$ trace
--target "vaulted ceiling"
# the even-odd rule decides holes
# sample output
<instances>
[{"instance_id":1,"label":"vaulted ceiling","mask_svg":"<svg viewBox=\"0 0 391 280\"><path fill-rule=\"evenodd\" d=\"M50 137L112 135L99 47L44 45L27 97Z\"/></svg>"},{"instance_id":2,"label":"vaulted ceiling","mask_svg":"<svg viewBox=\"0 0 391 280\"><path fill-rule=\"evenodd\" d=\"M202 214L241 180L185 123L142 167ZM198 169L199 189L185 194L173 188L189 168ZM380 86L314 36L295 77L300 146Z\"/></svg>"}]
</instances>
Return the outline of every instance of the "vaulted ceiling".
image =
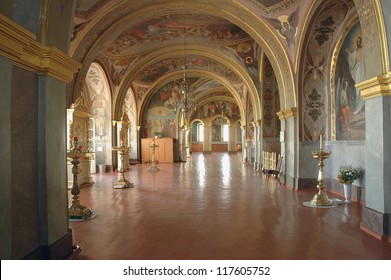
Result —
<instances>
[{"instance_id":1,"label":"vaulted ceiling","mask_svg":"<svg viewBox=\"0 0 391 280\"><path fill-rule=\"evenodd\" d=\"M290 47L287 37L278 36L278 27L272 22L278 20L282 24L282 16L289 22L288 16L296 10L300 0L250 0L228 1L193 1L152 0L136 1L112 0L79 0L73 22L74 26L71 40L70 53L74 58L83 63L83 68L79 74L79 85L85 76L91 63L97 61L104 65L113 89L114 100L131 86L133 92L153 91L166 84L173 83L182 77L184 64L190 81L197 87L199 94L198 99L204 99L209 96L231 95L237 103L244 102L244 96L249 88L257 89L259 81L259 65L263 48L253 36L237 25L237 21L253 32L251 23L242 18L240 19L225 10L225 5L232 10L238 9L251 10L258 18L262 18L267 22L263 40L268 41L268 36L274 40L278 38L288 51Z\"/></svg>"}]
</instances>

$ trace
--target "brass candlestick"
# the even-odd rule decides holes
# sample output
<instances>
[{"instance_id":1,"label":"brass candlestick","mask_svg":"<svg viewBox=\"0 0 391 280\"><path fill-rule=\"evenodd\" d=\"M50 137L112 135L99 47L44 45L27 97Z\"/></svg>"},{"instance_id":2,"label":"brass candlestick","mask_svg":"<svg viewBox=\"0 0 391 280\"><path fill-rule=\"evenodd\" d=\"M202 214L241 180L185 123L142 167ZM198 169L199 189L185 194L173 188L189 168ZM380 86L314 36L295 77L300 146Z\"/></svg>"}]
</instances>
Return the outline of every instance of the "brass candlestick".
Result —
<instances>
[{"instance_id":1,"label":"brass candlestick","mask_svg":"<svg viewBox=\"0 0 391 280\"><path fill-rule=\"evenodd\" d=\"M322 145L319 151L316 151L312 152L312 154L314 158L319 160L319 166L318 183L317 187L319 191L315 195L311 201L311 205L314 206L329 206L333 205L333 201L329 199L325 192L324 191L323 174L324 160L330 157L331 153L332 152L327 152L323 150Z\"/></svg>"},{"instance_id":2,"label":"brass candlestick","mask_svg":"<svg viewBox=\"0 0 391 280\"><path fill-rule=\"evenodd\" d=\"M149 171L159 171L159 169L156 165L155 154L155 149L160 146L156 144L155 143L155 139L152 139L153 143L148 146L152 149L152 155L151 166L146 170Z\"/></svg>"},{"instance_id":3,"label":"brass candlestick","mask_svg":"<svg viewBox=\"0 0 391 280\"><path fill-rule=\"evenodd\" d=\"M119 189L130 188L134 187L134 184L125 179L125 169L126 171L125 164L125 153L129 151L129 148L124 145L123 141L121 141L121 145L117 147L113 147L113 150L118 152L121 164L120 168L118 170L119 174L119 178L117 182L113 184L113 188Z\"/></svg>"},{"instance_id":4,"label":"brass candlestick","mask_svg":"<svg viewBox=\"0 0 391 280\"><path fill-rule=\"evenodd\" d=\"M71 193L73 195L72 202L68 209L68 214L69 220L88 220L94 218L95 216L94 212L86 206L80 204L78 195L80 194L80 189L78 185L78 178L77 180L78 173L78 169L77 165L80 163L79 159L85 157L87 153L82 151L81 147L78 147L78 140L75 136L73 143L73 148L67 152L67 157L72 159L71 163L73 164L72 170L73 178L73 183Z\"/></svg>"}]
</instances>

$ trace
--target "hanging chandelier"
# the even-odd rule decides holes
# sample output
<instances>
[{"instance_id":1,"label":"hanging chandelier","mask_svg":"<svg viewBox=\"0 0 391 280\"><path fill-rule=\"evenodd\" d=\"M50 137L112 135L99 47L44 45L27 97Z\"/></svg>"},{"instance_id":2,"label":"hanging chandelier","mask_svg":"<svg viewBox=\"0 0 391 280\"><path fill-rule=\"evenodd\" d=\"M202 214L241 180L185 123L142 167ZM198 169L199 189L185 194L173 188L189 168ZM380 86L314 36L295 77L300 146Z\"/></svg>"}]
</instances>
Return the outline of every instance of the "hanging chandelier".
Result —
<instances>
[{"instance_id":1,"label":"hanging chandelier","mask_svg":"<svg viewBox=\"0 0 391 280\"><path fill-rule=\"evenodd\" d=\"M192 90L189 86L189 85L186 78L186 66L183 66L184 71L183 78L181 84L175 87L175 91L177 92L178 96L178 100L175 102L174 107L176 110L180 110L184 115L185 118L187 118L189 113L193 110L197 109L196 108L196 101L191 98Z\"/></svg>"},{"instance_id":2,"label":"hanging chandelier","mask_svg":"<svg viewBox=\"0 0 391 280\"><path fill-rule=\"evenodd\" d=\"M197 105L195 100L191 98L192 93L193 91L191 87L189 85L187 80L186 71L186 65L187 61L186 52L186 30L184 30L184 65L182 66L183 70L183 77L181 83L175 87L175 90L177 94L178 98L178 99L174 101L174 109L182 112L185 119L189 118L189 113L193 110L195 110Z\"/></svg>"}]
</instances>

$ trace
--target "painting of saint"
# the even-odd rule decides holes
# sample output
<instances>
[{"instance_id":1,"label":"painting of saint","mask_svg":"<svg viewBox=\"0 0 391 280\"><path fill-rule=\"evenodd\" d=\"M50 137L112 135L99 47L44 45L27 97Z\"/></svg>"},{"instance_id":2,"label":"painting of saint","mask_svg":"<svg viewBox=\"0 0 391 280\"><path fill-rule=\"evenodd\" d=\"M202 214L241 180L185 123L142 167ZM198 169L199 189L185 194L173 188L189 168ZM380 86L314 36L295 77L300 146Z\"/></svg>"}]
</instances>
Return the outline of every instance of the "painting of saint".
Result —
<instances>
[{"instance_id":1,"label":"painting of saint","mask_svg":"<svg viewBox=\"0 0 391 280\"><path fill-rule=\"evenodd\" d=\"M356 40L356 46L353 51L350 51L347 47L345 50L347 54L347 58L349 66L349 70L352 77L356 84L357 83L361 82L364 80L365 76L365 65L363 57L362 46L362 40L361 36L358 36ZM355 109L354 113L356 114L360 112L363 108L364 104L364 102L358 89L356 89L356 100Z\"/></svg>"},{"instance_id":2,"label":"painting of saint","mask_svg":"<svg viewBox=\"0 0 391 280\"><path fill-rule=\"evenodd\" d=\"M365 106L359 90L354 86L358 83L362 82L365 78L365 67L361 28L358 22L349 31L344 39L339 52L336 65L335 76L335 122L336 140L365 140Z\"/></svg>"},{"instance_id":3,"label":"painting of saint","mask_svg":"<svg viewBox=\"0 0 391 280\"><path fill-rule=\"evenodd\" d=\"M95 110L95 117L96 123L95 121L96 127L96 135L101 137L101 138L107 134L106 130L107 118L105 109L103 106L103 105L102 101L98 101Z\"/></svg>"}]
</instances>

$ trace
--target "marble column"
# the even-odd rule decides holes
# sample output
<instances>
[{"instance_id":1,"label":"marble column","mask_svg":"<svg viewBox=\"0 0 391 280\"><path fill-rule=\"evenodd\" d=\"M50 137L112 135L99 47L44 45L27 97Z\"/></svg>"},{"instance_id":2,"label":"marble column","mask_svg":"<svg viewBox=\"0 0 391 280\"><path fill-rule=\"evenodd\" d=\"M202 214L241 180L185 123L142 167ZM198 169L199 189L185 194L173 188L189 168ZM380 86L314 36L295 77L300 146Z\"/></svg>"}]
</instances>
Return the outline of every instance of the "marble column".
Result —
<instances>
[{"instance_id":1,"label":"marble column","mask_svg":"<svg viewBox=\"0 0 391 280\"><path fill-rule=\"evenodd\" d=\"M211 153L212 151L211 141L212 133L212 126L210 125L204 125L204 136L203 149L203 153Z\"/></svg>"},{"instance_id":2,"label":"marble column","mask_svg":"<svg viewBox=\"0 0 391 280\"><path fill-rule=\"evenodd\" d=\"M241 126L242 134L242 162L247 162L248 158L247 160L247 149L246 132L246 126L244 125Z\"/></svg>"},{"instance_id":3,"label":"marble column","mask_svg":"<svg viewBox=\"0 0 391 280\"><path fill-rule=\"evenodd\" d=\"M380 76L361 83L357 87L361 90L361 94L365 102L366 141L365 158L366 158L365 183L366 188L365 193L365 205L363 212L362 229L380 239L386 237L390 238L391 234L391 140L391 98L390 94L391 82L391 74Z\"/></svg>"},{"instance_id":4,"label":"marble column","mask_svg":"<svg viewBox=\"0 0 391 280\"><path fill-rule=\"evenodd\" d=\"M229 125L229 134L228 149L228 153L235 153L237 151L236 142L236 126L234 125Z\"/></svg>"},{"instance_id":5,"label":"marble column","mask_svg":"<svg viewBox=\"0 0 391 280\"><path fill-rule=\"evenodd\" d=\"M284 140L281 144L281 150L280 152L283 157L280 180L284 184L291 189L297 190L299 186L298 181L299 181L298 174L298 129L297 108L293 107L277 113L281 121L281 130L284 135Z\"/></svg>"},{"instance_id":6,"label":"marble column","mask_svg":"<svg viewBox=\"0 0 391 280\"><path fill-rule=\"evenodd\" d=\"M261 170L262 159L263 141L263 135L262 122L263 121L259 120L254 123L255 125L254 133L255 141L255 161L254 166L257 171Z\"/></svg>"}]
</instances>

